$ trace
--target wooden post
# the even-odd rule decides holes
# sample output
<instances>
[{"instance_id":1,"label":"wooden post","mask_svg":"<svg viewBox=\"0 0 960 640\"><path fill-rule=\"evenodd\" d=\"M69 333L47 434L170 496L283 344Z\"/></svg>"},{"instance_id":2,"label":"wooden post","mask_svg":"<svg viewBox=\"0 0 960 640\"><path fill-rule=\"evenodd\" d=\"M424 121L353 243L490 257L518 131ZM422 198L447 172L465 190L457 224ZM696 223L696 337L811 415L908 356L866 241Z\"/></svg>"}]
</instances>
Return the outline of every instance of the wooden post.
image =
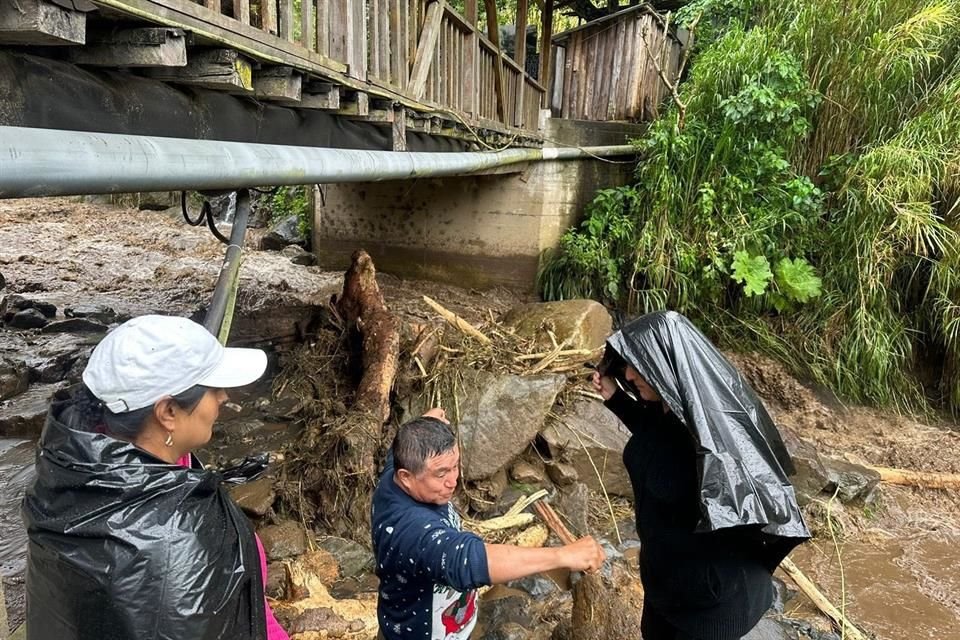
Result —
<instances>
[{"instance_id":1,"label":"wooden post","mask_svg":"<svg viewBox=\"0 0 960 640\"><path fill-rule=\"evenodd\" d=\"M316 15L316 32L317 52L324 56L329 56L329 33L330 29L329 10L329 0L317 0Z\"/></svg>"},{"instance_id":2,"label":"wooden post","mask_svg":"<svg viewBox=\"0 0 960 640\"><path fill-rule=\"evenodd\" d=\"M313 31L315 27L315 22L313 16L313 0L301 0L301 42L303 47L310 51L315 51L316 49L314 44Z\"/></svg>"},{"instance_id":3,"label":"wooden post","mask_svg":"<svg viewBox=\"0 0 960 640\"><path fill-rule=\"evenodd\" d=\"M398 104L394 106L394 116L392 126L392 145L393 151L407 151L406 134L406 108L402 105Z\"/></svg>"},{"instance_id":4,"label":"wooden post","mask_svg":"<svg viewBox=\"0 0 960 640\"><path fill-rule=\"evenodd\" d=\"M551 92L550 82L551 78L553 48L551 42L553 35L553 22L554 0L544 0L542 12L539 68L538 79L540 85L544 87L547 97ZM543 104L540 108L549 108L550 104ZM548 98L545 102L549 102Z\"/></svg>"},{"instance_id":5,"label":"wooden post","mask_svg":"<svg viewBox=\"0 0 960 640\"><path fill-rule=\"evenodd\" d=\"M221 0L205 0L204 4L206 8L210 9L218 14L222 13L221 12Z\"/></svg>"},{"instance_id":6,"label":"wooden post","mask_svg":"<svg viewBox=\"0 0 960 640\"><path fill-rule=\"evenodd\" d=\"M277 0L261 0L261 23L263 31L275 35L278 33L277 15Z\"/></svg>"},{"instance_id":7,"label":"wooden post","mask_svg":"<svg viewBox=\"0 0 960 640\"><path fill-rule=\"evenodd\" d=\"M442 2L431 2L428 6L418 45L413 67L408 85L409 92L416 99L421 99L426 87L427 76L430 70L441 29L442 13Z\"/></svg>"},{"instance_id":8,"label":"wooden post","mask_svg":"<svg viewBox=\"0 0 960 640\"><path fill-rule=\"evenodd\" d=\"M514 46L514 59L520 68L520 75L517 82L516 99L514 118L514 124L519 127L523 127L525 123L525 97L527 89L525 78L526 72L525 68L526 54L526 34L528 7L528 0L518 0L517 5L515 41Z\"/></svg>"},{"instance_id":9,"label":"wooden post","mask_svg":"<svg viewBox=\"0 0 960 640\"><path fill-rule=\"evenodd\" d=\"M487 34L489 39L496 49L494 64L495 83L495 87L497 102L497 115L500 122L507 124L505 98L505 91L503 82L502 53L500 50L498 18L497 13L496 0L484 0L487 20Z\"/></svg>"},{"instance_id":10,"label":"wooden post","mask_svg":"<svg viewBox=\"0 0 960 640\"><path fill-rule=\"evenodd\" d=\"M234 4L235 18L245 25L250 25L250 5L249 0L234 0Z\"/></svg>"},{"instance_id":11,"label":"wooden post","mask_svg":"<svg viewBox=\"0 0 960 640\"><path fill-rule=\"evenodd\" d=\"M292 42L294 38L293 19L293 0L280 0L279 27L280 37L285 40Z\"/></svg>"}]
</instances>

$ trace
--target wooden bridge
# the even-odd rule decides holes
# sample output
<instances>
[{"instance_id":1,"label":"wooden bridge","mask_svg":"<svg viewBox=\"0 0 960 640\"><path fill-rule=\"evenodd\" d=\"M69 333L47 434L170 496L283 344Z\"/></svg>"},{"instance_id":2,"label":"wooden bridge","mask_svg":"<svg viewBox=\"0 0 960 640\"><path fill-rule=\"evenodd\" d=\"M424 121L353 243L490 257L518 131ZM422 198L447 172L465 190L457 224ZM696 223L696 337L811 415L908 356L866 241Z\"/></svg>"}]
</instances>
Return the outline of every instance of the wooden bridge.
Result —
<instances>
[{"instance_id":1,"label":"wooden bridge","mask_svg":"<svg viewBox=\"0 0 960 640\"><path fill-rule=\"evenodd\" d=\"M551 51L540 53L539 73L528 75L522 36L509 57L499 46L495 0L486 0L486 30L479 28L477 0L466 0L464 16L440 0L0 0L0 50L48 57L84 68L109 68L177 86L191 86L251 98L261 103L303 110L317 110L390 130L393 150L406 150L407 131L460 140L464 149L543 145L545 119L551 115L584 119L637 120L651 116L665 91L651 61L670 77L675 76L681 45L645 7L631 8L590 29L552 38L553 0L542 0L541 42L555 41ZM528 2L519 0L515 33L527 33Z\"/></svg>"}]
</instances>

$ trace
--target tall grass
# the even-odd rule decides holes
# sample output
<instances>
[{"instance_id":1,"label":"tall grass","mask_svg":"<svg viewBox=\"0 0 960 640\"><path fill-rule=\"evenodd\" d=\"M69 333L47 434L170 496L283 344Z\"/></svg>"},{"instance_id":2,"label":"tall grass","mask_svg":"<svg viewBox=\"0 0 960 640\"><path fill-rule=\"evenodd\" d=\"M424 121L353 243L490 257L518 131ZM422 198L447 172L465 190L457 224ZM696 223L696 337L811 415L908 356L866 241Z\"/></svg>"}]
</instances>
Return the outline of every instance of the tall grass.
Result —
<instances>
[{"instance_id":1,"label":"tall grass","mask_svg":"<svg viewBox=\"0 0 960 640\"><path fill-rule=\"evenodd\" d=\"M636 313L670 306L700 318L718 334L763 348L849 397L916 410L929 400L960 411L960 24L960 0L697 0L683 12L707 11L713 41L699 50L681 93L688 105L686 126L679 130L675 111L668 111L637 144L641 157L634 184L596 200L581 227L567 232L557 252L544 262L540 279L545 297L598 296Z\"/></svg>"}]
</instances>

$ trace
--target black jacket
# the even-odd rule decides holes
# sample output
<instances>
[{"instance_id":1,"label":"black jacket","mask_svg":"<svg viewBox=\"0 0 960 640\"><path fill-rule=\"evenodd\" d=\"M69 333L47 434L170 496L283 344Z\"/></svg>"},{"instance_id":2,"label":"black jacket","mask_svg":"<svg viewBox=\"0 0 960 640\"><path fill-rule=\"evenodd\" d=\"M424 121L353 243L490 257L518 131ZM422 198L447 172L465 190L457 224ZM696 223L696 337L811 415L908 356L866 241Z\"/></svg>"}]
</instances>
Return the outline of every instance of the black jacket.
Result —
<instances>
[{"instance_id":1,"label":"black jacket","mask_svg":"<svg viewBox=\"0 0 960 640\"><path fill-rule=\"evenodd\" d=\"M24 497L23 512L29 536L27 572L27 627L29 640L264 640L265 614L259 558L252 525L233 503L216 472L169 465L133 445L94 431L76 410L73 395L69 391L55 397L42 435L37 460L37 478Z\"/></svg>"},{"instance_id":2,"label":"black jacket","mask_svg":"<svg viewBox=\"0 0 960 640\"><path fill-rule=\"evenodd\" d=\"M669 410L665 412L662 403L649 404L618 391L607 404L633 433L624 451L624 462L634 488L638 532L641 540L641 571L648 605L680 629L704 640L737 639L753 627L770 604L772 593L770 575L789 550L809 537L787 475L793 468L776 428L759 399L729 362L682 315L661 311L633 321L608 339L604 368L613 369L628 362L656 390Z\"/></svg>"}]
</instances>

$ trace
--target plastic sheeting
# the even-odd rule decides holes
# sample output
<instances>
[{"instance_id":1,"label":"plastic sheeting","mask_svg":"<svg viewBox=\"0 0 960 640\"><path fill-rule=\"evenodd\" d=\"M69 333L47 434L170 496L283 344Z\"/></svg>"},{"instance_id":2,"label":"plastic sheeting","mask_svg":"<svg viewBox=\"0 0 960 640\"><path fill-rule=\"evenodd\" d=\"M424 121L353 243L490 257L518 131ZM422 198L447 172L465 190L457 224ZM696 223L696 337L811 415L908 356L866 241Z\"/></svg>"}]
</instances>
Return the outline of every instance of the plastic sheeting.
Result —
<instances>
[{"instance_id":1,"label":"plastic sheeting","mask_svg":"<svg viewBox=\"0 0 960 640\"><path fill-rule=\"evenodd\" d=\"M761 541L767 545L767 562L774 568L794 546L810 537L788 477L794 469L779 432L761 401L740 374L708 339L683 316L675 312L658 312L643 316L629 323L609 338L603 368L607 370L616 366L617 356L634 367L690 431L697 444L702 519L697 528L702 531L711 531L746 525L760 525Z\"/></svg>"},{"instance_id":2,"label":"plastic sheeting","mask_svg":"<svg viewBox=\"0 0 960 640\"><path fill-rule=\"evenodd\" d=\"M252 525L229 498L219 473L167 464L128 443L89 430L82 424L69 393L60 393L54 401L41 440L37 461L37 479L24 498L23 512L29 536L27 575L27 630L29 640L262 640L266 637L264 599L258 554ZM253 462L244 468L254 473L263 467Z\"/></svg>"}]
</instances>

